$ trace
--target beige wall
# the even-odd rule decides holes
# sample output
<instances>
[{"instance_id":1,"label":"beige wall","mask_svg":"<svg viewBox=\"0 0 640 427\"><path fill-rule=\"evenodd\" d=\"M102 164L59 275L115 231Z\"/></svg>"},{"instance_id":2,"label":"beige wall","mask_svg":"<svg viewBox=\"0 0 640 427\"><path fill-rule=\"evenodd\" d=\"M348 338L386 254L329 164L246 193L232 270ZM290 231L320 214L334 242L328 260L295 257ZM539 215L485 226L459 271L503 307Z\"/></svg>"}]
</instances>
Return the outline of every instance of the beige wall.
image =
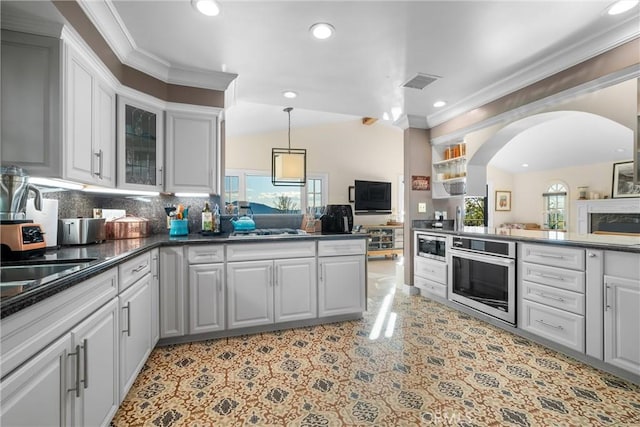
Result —
<instances>
[{"instance_id":1,"label":"beige wall","mask_svg":"<svg viewBox=\"0 0 640 427\"><path fill-rule=\"evenodd\" d=\"M399 128L380 123L364 126L359 120L326 125L291 129L291 148L307 148L307 174L326 173L329 181L328 204L348 204L348 187L353 185L356 179L379 181L387 181L392 183L392 209L398 213L398 179L403 173L403 131ZM225 169L246 169L263 170L270 174L272 148L287 147L287 130L245 136L227 137L225 149ZM389 219L389 215L359 215L355 217L355 224L383 224ZM227 122L227 127L234 125Z\"/></svg>"},{"instance_id":2,"label":"beige wall","mask_svg":"<svg viewBox=\"0 0 640 427\"><path fill-rule=\"evenodd\" d=\"M542 225L542 211L543 207L542 196L549 184L555 181L560 181L569 186L569 232L577 232L577 221L575 203L578 197L578 186L588 186L590 192L598 192L601 198L611 194L613 167L611 162L543 171L518 174L511 174L489 166L487 173L490 192L489 205L489 217L493 219L493 226L498 226L505 222L530 222ZM494 212L495 203L494 198L495 190L505 190L512 191L512 209L508 212Z\"/></svg>"}]
</instances>

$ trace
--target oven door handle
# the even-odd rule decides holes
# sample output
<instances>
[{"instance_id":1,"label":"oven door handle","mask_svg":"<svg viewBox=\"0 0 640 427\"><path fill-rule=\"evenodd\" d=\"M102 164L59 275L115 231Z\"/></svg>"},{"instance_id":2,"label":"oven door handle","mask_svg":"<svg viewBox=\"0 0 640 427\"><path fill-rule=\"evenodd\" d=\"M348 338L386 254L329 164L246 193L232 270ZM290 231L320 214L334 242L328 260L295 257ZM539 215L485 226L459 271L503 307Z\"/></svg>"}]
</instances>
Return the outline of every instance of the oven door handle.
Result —
<instances>
[{"instance_id":1,"label":"oven door handle","mask_svg":"<svg viewBox=\"0 0 640 427\"><path fill-rule=\"evenodd\" d=\"M504 258L496 256L476 254L471 252L461 251L454 249L449 249L449 253L453 256L456 256L460 258L483 262L490 264L500 265L509 267L515 264L515 260L508 258Z\"/></svg>"}]
</instances>

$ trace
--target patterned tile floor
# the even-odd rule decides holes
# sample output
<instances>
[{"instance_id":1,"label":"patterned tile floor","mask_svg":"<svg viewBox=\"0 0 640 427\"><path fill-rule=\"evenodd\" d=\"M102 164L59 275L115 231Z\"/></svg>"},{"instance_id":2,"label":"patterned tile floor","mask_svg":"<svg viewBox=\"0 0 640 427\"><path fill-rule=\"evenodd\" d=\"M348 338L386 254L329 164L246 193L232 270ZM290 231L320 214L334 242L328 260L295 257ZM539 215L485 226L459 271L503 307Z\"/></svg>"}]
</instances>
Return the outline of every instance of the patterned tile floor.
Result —
<instances>
[{"instance_id":1,"label":"patterned tile floor","mask_svg":"<svg viewBox=\"0 0 640 427\"><path fill-rule=\"evenodd\" d=\"M640 387L588 366L522 338L422 297L409 297L396 289L396 283L402 283L402 261L374 260L369 263L368 311L362 320L300 329L156 348L112 421L113 426L330 426L353 425L398 426L436 425L483 426L511 425L516 426L640 426Z\"/></svg>"}]
</instances>

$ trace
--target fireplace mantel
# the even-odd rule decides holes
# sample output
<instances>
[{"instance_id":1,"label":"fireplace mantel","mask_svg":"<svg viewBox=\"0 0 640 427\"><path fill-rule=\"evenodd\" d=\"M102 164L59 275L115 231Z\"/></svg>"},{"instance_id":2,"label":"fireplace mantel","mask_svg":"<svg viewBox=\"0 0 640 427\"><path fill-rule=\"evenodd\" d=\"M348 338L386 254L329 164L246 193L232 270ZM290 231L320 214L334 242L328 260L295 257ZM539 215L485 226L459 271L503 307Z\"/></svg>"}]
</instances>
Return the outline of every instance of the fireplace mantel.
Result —
<instances>
[{"instance_id":1,"label":"fireplace mantel","mask_svg":"<svg viewBox=\"0 0 640 427\"><path fill-rule=\"evenodd\" d=\"M576 201L578 225L578 234L586 234L590 233L590 214L597 213L633 214L640 213L640 198L624 198L620 199L606 199L580 200Z\"/></svg>"}]
</instances>

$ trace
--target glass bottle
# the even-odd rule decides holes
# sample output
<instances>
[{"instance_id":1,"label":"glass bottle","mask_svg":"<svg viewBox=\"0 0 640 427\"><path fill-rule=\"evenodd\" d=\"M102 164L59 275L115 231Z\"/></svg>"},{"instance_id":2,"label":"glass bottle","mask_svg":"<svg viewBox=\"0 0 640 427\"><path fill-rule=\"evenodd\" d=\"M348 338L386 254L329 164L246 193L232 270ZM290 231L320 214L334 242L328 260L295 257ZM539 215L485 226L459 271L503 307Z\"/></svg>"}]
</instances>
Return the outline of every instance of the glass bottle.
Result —
<instances>
[{"instance_id":1,"label":"glass bottle","mask_svg":"<svg viewBox=\"0 0 640 427\"><path fill-rule=\"evenodd\" d=\"M202 211L202 231L212 231L213 229L212 213L208 202L205 202L205 206L203 210Z\"/></svg>"}]
</instances>

